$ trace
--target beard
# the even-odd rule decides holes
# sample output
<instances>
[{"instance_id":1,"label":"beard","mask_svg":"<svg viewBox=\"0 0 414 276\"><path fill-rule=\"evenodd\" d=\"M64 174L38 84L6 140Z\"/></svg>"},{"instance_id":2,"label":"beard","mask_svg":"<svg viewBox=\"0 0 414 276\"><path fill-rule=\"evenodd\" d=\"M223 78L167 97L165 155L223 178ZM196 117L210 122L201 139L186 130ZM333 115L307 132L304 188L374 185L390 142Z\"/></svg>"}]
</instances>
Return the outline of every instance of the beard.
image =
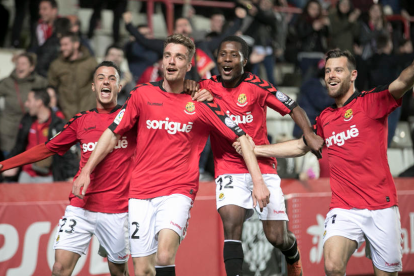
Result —
<instances>
[{"instance_id":1,"label":"beard","mask_svg":"<svg viewBox=\"0 0 414 276\"><path fill-rule=\"evenodd\" d=\"M343 97L349 90L351 85L350 77L349 77L345 79L339 84L339 85L338 89L335 91L331 91L331 87L328 85L327 84L328 89L328 93L330 97L335 99Z\"/></svg>"}]
</instances>

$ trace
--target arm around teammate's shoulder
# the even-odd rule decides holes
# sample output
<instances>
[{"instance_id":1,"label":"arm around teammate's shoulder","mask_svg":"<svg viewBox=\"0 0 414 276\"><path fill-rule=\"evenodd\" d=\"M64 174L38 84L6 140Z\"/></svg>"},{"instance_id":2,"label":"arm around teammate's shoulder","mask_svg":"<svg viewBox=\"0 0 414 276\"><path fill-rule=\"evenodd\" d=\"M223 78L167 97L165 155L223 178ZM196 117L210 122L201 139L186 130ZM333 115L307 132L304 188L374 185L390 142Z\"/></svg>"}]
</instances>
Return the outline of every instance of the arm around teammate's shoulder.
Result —
<instances>
[{"instance_id":1,"label":"arm around teammate's shoulder","mask_svg":"<svg viewBox=\"0 0 414 276\"><path fill-rule=\"evenodd\" d=\"M405 93L414 86L414 62L407 67L407 68L403 70L397 79L391 83L389 87L389 91L394 98L398 100L398 99L402 98Z\"/></svg>"},{"instance_id":2,"label":"arm around teammate's shoulder","mask_svg":"<svg viewBox=\"0 0 414 276\"><path fill-rule=\"evenodd\" d=\"M298 157L305 155L310 149L304 142L303 138L298 138L300 139L291 140L284 142L274 144L266 145L257 145L254 150L256 156L261 157L291 158Z\"/></svg>"}]
</instances>

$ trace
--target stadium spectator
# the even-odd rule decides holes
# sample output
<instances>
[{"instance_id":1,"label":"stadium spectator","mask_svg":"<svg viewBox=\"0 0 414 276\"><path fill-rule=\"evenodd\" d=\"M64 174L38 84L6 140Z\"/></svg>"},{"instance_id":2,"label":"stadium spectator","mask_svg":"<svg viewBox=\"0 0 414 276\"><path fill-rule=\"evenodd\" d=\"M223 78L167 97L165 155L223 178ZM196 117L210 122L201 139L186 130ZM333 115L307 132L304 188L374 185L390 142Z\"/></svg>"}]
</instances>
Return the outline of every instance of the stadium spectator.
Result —
<instances>
[{"instance_id":1,"label":"stadium spectator","mask_svg":"<svg viewBox=\"0 0 414 276\"><path fill-rule=\"evenodd\" d=\"M95 58L91 56L87 48L80 45L79 37L73 33L66 33L60 39L60 46L61 54L50 66L48 73L48 84L58 88L59 104L67 120L71 118L80 111L92 109L95 105L95 97L90 88L90 84L92 83L94 70L97 65Z\"/></svg>"},{"instance_id":2,"label":"stadium spectator","mask_svg":"<svg viewBox=\"0 0 414 276\"><path fill-rule=\"evenodd\" d=\"M136 84L138 85L139 84L150 82L155 82L159 81L163 79L162 60L159 61L159 62L149 67L145 70Z\"/></svg>"},{"instance_id":3,"label":"stadium spectator","mask_svg":"<svg viewBox=\"0 0 414 276\"><path fill-rule=\"evenodd\" d=\"M247 2L247 13L254 19L246 30L245 30L243 34L249 36L254 39L254 44L252 54L256 58L255 63L251 57L250 60L252 64L251 72L257 76L259 72L259 65L263 64L265 68L267 79L271 84L276 85L274 74L275 59L274 52L274 43L277 32L276 23L276 17L273 11L273 3L269 0L260 0L256 5L252 2Z\"/></svg>"},{"instance_id":4,"label":"stadium spectator","mask_svg":"<svg viewBox=\"0 0 414 276\"><path fill-rule=\"evenodd\" d=\"M54 22L54 26L52 36L47 39L44 44L38 47L36 51L37 59L36 69L35 69L38 74L46 78L47 78L47 74L50 66L53 61L58 58L60 45L60 39L62 35L70 31L70 26L71 24L68 18L60 17L62 18L57 18Z\"/></svg>"},{"instance_id":5,"label":"stadium spectator","mask_svg":"<svg viewBox=\"0 0 414 276\"><path fill-rule=\"evenodd\" d=\"M353 48L354 42L358 37L359 28L359 24L358 19L361 13L360 9L353 9L353 6L350 0L341 0L337 2L336 8L329 14L329 19L331 23L330 27L331 29L329 43L331 49L336 48L340 48L343 50L348 50L353 54Z\"/></svg>"},{"instance_id":6,"label":"stadium spectator","mask_svg":"<svg viewBox=\"0 0 414 276\"><path fill-rule=\"evenodd\" d=\"M37 47L43 45L48 38L51 37L53 30L53 24L58 16L58 5L56 0L41 0L39 4L39 11L40 19L36 27L35 37L34 35L35 40L31 42L31 50L35 51Z\"/></svg>"},{"instance_id":7,"label":"stadium spectator","mask_svg":"<svg viewBox=\"0 0 414 276\"><path fill-rule=\"evenodd\" d=\"M317 68L317 73L302 84L300 88L300 92L298 96L297 102L305 111L308 116L311 123L314 123L317 116L327 107L334 104L334 100L329 97L326 85L324 81L324 65L325 63L323 59L321 63L320 61ZM303 133L299 126L295 124L293 131L293 137L300 138L303 134Z\"/></svg>"},{"instance_id":8,"label":"stadium spectator","mask_svg":"<svg viewBox=\"0 0 414 276\"><path fill-rule=\"evenodd\" d=\"M125 11L127 6L127 0L93 0L93 12L90 19L89 29L88 34L88 38L91 39L94 35L94 31L101 16L102 9L104 8L105 4L107 4L109 8L113 10L113 20L112 29L113 43L119 43L120 39L119 29L120 27L120 22L122 15Z\"/></svg>"},{"instance_id":9,"label":"stadium spectator","mask_svg":"<svg viewBox=\"0 0 414 276\"><path fill-rule=\"evenodd\" d=\"M21 120L18 134L15 146L10 153L9 159L40 144L44 143L61 131L66 123L64 119L57 117L55 113L49 108L50 98L45 88L40 89L34 89L29 92L25 105L28 111ZM71 150L62 156L56 155L29 165L24 165L18 179L18 183L41 183L57 181L66 181L74 177L78 169L78 160L76 154Z\"/></svg>"},{"instance_id":10,"label":"stadium spectator","mask_svg":"<svg viewBox=\"0 0 414 276\"><path fill-rule=\"evenodd\" d=\"M7 158L9 153L15 145L17 135L19 126L19 121L26 112L24 104L27 99L28 93L33 89L46 88L47 84L47 80L33 71L36 65L36 59L34 55L29 53L22 53L16 57L16 66L11 75L0 82L0 96L5 97L5 107L0 118L0 145L5 158Z\"/></svg>"},{"instance_id":11,"label":"stadium spectator","mask_svg":"<svg viewBox=\"0 0 414 276\"><path fill-rule=\"evenodd\" d=\"M128 62L129 68L133 76L134 81L137 82L140 78L144 71L150 66L157 62L159 58L157 53L147 48L136 42L134 37L132 35L129 42L125 46L125 54ZM143 24L144 25L138 25L136 29L141 34L148 39L152 39L154 38L150 30L147 25Z\"/></svg>"},{"instance_id":12,"label":"stadium spectator","mask_svg":"<svg viewBox=\"0 0 414 276\"><path fill-rule=\"evenodd\" d=\"M300 68L303 75L306 74L310 66L316 65L327 49L327 39L329 35L329 30L330 22L328 17L324 16L321 4L316 0L310 0L304 8L296 23L296 29L298 38L300 42L298 59Z\"/></svg>"},{"instance_id":13,"label":"stadium spectator","mask_svg":"<svg viewBox=\"0 0 414 276\"><path fill-rule=\"evenodd\" d=\"M59 108L57 104L57 97L56 88L54 87L49 85L46 89L48 94L49 94L50 101L49 106L56 115L56 116L60 118L65 119L65 117L64 115Z\"/></svg>"},{"instance_id":14,"label":"stadium spectator","mask_svg":"<svg viewBox=\"0 0 414 276\"><path fill-rule=\"evenodd\" d=\"M236 8L235 12L237 17L233 25L229 28L219 37L208 41L204 40L199 41L195 41L196 47L196 51L195 56L192 62L192 69L187 73L186 78L194 80L199 80L202 78L207 78L211 75L210 71L216 73L215 64L213 60L213 51L215 51L223 38L236 32L241 27L242 21L246 14L245 10L241 8ZM158 54L158 59L161 59L163 54L164 44L163 40L149 39L138 32L131 24L132 16L130 12L126 12L123 16L128 31L136 40L140 44L148 49L152 50ZM187 36L191 38L192 32L192 26L187 18L177 18L174 27L174 33Z\"/></svg>"},{"instance_id":15,"label":"stadium spectator","mask_svg":"<svg viewBox=\"0 0 414 276\"><path fill-rule=\"evenodd\" d=\"M120 75L121 80L120 81L120 85L122 86L122 90L119 92L118 97L118 104L123 105L129 95L130 91L132 91L135 86L135 84L133 80L131 72L121 70ZM121 65L124 61L124 53L123 49L118 46L114 45L110 45L106 50L104 60L107 61L111 61L119 68L121 68Z\"/></svg>"},{"instance_id":16,"label":"stadium spectator","mask_svg":"<svg viewBox=\"0 0 414 276\"><path fill-rule=\"evenodd\" d=\"M40 0L14 0L14 8L15 14L13 22L11 38L11 46L15 48L23 48L23 45L21 45L21 32L25 18L26 18L27 9L29 9L29 14L30 18L29 21L30 39L30 43L35 41L36 32L36 28L39 17L39 6Z\"/></svg>"},{"instance_id":17,"label":"stadium spectator","mask_svg":"<svg viewBox=\"0 0 414 276\"><path fill-rule=\"evenodd\" d=\"M357 89L361 91L365 90L369 88L369 66L367 62L377 51L376 38L381 34L389 36L390 34L391 25L387 21L384 15L384 12L381 4L372 4L368 12L368 16L362 19L360 26L360 33L358 41L359 45L355 45L354 48L355 56L357 64L358 72L358 77L356 80L356 85Z\"/></svg>"},{"instance_id":18,"label":"stadium spectator","mask_svg":"<svg viewBox=\"0 0 414 276\"><path fill-rule=\"evenodd\" d=\"M93 50L88 39L81 33L81 23L77 15L69 15L66 17L70 20L71 24L71 28L70 31L78 35L79 36L81 45L85 46L89 51L92 56L94 56L95 55Z\"/></svg>"}]
</instances>

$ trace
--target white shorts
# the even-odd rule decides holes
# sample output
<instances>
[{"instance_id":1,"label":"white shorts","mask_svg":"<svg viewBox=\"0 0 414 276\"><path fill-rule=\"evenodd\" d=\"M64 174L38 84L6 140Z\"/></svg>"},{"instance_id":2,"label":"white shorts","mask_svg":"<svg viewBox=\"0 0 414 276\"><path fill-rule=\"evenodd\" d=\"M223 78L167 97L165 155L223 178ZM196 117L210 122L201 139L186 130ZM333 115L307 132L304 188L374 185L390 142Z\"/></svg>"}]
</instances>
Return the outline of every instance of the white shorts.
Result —
<instances>
[{"instance_id":1,"label":"white shorts","mask_svg":"<svg viewBox=\"0 0 414 276\"><path fill-rule=\"evenodd\" d=\"M79 207L67 206L64 217L59 222L54 245L54 249L61 249L73 252L81 255L85 254L91 240L93 234L96 236L100 244L105 250L109 261L113 263L124 263L128 261L129 248L127 240L125 238L125 231L128 221L128 217L127 213L122 213L112 214L108 213L92 212Z\"/></svg>"},{"instance_id":2,"label":"white shorts","mask_svg":"<svg viewBox=\"0 0 414 276\"><path fill-rule=\"evenodd\" d=\"M349 210L345 209L335 208L329 211L325 221L324 244L331 236L341 236L356 241L359 247L366 240L366 251L367 255L373 262L374 266L381 270L388 272L396 272L402 270L402 249L401 244L402 242L400 216L398 206L394 206L389 208L377 210L359 209L353 209Z\"/></svg>"},{"instance_id":3,"label":"white shorts","mask_svg":"<svg viewBox=\"0 0 414 276\"><path fill-rule=\"evenodd\" d=\"M253 187L253 182L250 174L226 174L220 176L215 180L216 184L216 196L217 210L226 205L236 205L248 210L246 214L246 219L249 219L253 214L253 199L252 195ZM260 220L283 220L288 221L285 205L285 200L280 185L280 177L276 174L263 174L263 178L270 192L270 203L260 212L259 204L256 205L256 210L259 216Z\"/></svg>"},{"instance_id":4,"label":"white shorts","mask_svg":"<svg viewBox=\"0 0 414 276\"><path fill-rule=\"evenodd\" d=\"M131 198L129 201L129 226L131 253L131 257L143 257L156 253L158 245L158 233L163 229L170 229L176 232L180 238L180 242L184 239L188 226L188 222L190 218L190 211L193 205L192 199L184 195L177 194L159 197L151 199L135 199Z\"/></svg>"}]
</instances>

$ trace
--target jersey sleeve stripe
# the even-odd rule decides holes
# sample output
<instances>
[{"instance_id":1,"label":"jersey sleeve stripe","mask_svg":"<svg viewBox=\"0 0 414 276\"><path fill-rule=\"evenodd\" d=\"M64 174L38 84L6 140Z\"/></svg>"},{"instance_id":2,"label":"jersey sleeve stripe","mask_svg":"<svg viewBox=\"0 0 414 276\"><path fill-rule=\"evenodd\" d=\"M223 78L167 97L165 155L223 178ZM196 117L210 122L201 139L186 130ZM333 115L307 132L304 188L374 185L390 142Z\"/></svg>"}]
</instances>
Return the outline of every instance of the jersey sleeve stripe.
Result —
<instances>
[{"instance_id":1,"label":"jersey sleeve stripe","mask_svg":"<svg viewBox=\"0 0 414 276\"><path fill-rule=\"evenodd\" d=\"M365 91L361 92L362 97L363 96L367 94L373 93L377 93L382 92L389 89L389 85L381 85L368 91Z\"/></svg>"},{"instance_id":2,"label":"jersey sleeve stripe","mask_svg":"<svg viewBox=\"0 0 414 276\"><path fill-rule=\"evenodd\" d=\"M220 106L217 103L213 102L203 101L202 103L204 104L212 110L226 126L232 130L238 137L242 136L246 134L236 123L222 111Z\"/></svg>"},{"instance_id":3,"label":"jersey sleeve stripe","mask_svg":"<svg viewBox=\"0 0 414 276\"><path fill-rule=\"evenodd\" d=\"M44 143L46 144L48 143L57 136L64 131L77 119L88 113L92 112L93 108L92 110L85 111L78 113L73 117L64 125L63 129L54 136Z\"/></svg>"},{"instance_id":4,"label":"jersey sleeve stripe","mask_svg":"<svg viewBox=\"0 0 414 276\"><path fill-rule=\"evenodd\" d=\"M261 79L257 76L253 74L249 73L249 75L245 78L245 82L251 83L267 91L272 94L290 110L293 110L298 104L289 97L276 89L273 85L264 80ZM278 96L277 93L281 93L282 96L288 98L284 101L281 101Z\"/></svg>"}]
</instances>

